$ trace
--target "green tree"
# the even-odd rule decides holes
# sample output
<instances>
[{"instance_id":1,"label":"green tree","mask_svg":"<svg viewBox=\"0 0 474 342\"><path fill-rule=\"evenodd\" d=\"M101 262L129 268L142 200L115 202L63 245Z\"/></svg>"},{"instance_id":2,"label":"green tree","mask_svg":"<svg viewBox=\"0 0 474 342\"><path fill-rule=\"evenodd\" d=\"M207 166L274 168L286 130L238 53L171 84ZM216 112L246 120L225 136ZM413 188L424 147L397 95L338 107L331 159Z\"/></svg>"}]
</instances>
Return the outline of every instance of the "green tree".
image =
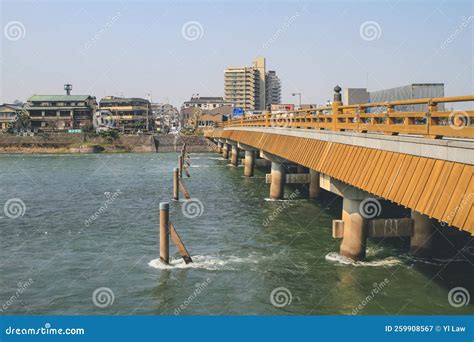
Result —
<instances>
[{"instance_id":1,"label":"green tree","mask_svg":"<svg viewBox=\"0 0 474 342\"><path fill-rule=\"evenodd\" d=\"M29 129L31 126L31 120L29 114L25 111L20 111L22 112L18 113L13 121L9 123L8 127L8 131L11 132L15 129Z\"/></svg>"}]
</instances>

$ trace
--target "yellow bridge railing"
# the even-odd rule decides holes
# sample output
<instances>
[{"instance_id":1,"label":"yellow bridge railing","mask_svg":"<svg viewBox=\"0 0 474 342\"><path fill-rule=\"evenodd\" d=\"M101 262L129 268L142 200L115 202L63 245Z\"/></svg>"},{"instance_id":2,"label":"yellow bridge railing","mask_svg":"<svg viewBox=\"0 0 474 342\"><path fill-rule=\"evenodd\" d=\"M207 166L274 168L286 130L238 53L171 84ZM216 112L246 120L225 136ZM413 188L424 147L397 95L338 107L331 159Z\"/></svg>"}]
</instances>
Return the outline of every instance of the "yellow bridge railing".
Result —
<instances>
[{"instance_id":1,"label":"yellow bridge railing","mask_svg":"<svg viewBox=\"0 0 474 342\"><path fill-rule=\"evenodd\" d=\"M238 127L274 127L342 131L352 131L361 133L374 132L384 133L389 135L408 134L420 135L431 138L453 137L466 138L474 138L474 110L438 111L438 104L443 103L466 102L474 101L474 95L463 96L419 99L350 105L344 105L339 101L334 101L330 107L324 107L293 111L280 114L272 114L268 113L231 119L223 124L223 128ZM426 105L427 110L423 112L416 112L396 111L396 107L405 105ZM375 108L383 111L379 113L368 113L367 108Z\"/></svg>"}]
</instances>

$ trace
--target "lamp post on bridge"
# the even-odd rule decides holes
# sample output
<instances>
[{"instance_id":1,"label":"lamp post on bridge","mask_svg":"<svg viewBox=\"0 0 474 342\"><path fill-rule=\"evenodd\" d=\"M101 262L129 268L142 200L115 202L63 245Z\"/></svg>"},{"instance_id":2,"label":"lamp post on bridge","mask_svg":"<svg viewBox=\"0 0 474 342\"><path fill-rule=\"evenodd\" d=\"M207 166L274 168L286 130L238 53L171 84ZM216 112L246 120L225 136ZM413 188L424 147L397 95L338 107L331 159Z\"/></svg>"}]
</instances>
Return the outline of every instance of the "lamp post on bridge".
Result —
<instances>
[{"instance_id":1,"label":"lamp post on bridge","mask_svg":"<svg viewBox=\"0 0 474 342\"><path fill-rule=\"evenodd\" d=\"M294 96L298 95L299 99L299 108L297 109L301 109L301 92L296 92L298 93L292 93L292 96Z\"/></svg>"}]
</instances>

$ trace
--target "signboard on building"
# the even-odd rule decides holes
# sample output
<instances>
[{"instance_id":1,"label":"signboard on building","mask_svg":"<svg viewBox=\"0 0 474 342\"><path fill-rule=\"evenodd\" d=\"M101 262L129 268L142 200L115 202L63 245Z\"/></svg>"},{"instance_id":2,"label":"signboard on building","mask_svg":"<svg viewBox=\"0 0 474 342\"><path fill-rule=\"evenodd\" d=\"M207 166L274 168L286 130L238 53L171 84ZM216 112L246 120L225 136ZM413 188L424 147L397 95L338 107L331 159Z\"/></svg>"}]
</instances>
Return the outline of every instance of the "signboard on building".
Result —
<instances>
[{"instance_id":1,"label":"signboard on building","mask_svg":"<svg viewBox=\"0 0 474 342\"><path fill-rule=\"evenodd\" d=\"M244 112L243 109L244 108L238 107L234 107L233 110L233 117L238 117L242 116Z\"/></svg>"},{"instance_id":2,"label":"signboard on building","mask_svg":"<svg viewBox=\"0 0 474 342\"><path fill-rule=\"evenodd\" d=\"M271 104L271 112L283 112L294 111L294 104Z\"/></svg>"}]
</instances>

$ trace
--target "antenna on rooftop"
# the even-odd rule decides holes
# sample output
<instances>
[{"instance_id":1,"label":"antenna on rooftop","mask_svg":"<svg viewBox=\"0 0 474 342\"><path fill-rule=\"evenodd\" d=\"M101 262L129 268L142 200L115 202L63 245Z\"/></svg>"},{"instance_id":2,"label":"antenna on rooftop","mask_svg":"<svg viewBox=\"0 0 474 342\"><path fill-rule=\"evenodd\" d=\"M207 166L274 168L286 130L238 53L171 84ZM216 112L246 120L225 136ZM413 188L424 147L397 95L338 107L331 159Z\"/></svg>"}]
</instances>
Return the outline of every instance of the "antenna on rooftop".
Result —
<instances>
[{"instance_id":1,"label":"antenna on rooftop","mask_svg":"<svg viewBox=\"0 0 474 342\"><path fill-rule=\"evenodd\" d=\"M64 90L66 90L66 94L69 96L71 92L72 88L72 84L65 84L64 86Z\"/></svg>"}]
</instances>

